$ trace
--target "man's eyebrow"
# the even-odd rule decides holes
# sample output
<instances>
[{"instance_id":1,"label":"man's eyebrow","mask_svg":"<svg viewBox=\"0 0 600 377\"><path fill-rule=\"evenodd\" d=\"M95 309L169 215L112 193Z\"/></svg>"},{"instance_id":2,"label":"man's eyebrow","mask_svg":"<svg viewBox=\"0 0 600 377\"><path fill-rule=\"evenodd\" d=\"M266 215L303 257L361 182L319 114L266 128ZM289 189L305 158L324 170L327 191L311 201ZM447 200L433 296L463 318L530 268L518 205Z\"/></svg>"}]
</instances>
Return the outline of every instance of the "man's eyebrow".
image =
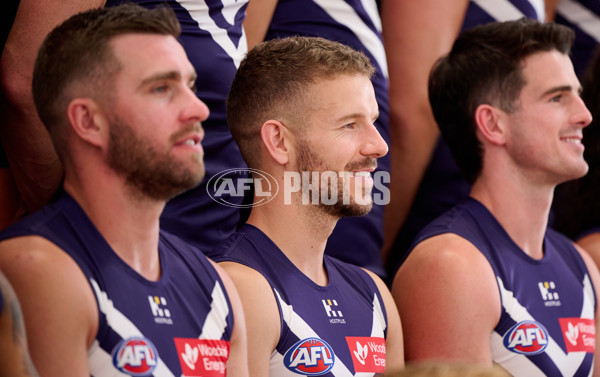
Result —
<instances>
[{"instance_id":1,"label":"man's eyebrow","mask_svg":"<svg viewBox=\"0 0 600 377\"><path fill-rule=\"evenodd\" d=\"M562 86L558 86L550 88L544 92L540 97L544 97L551 94L561 92L566 92L574 90L573 86L569 85L560 85ZM583 89L580 86L576 88L579 95Z\"/></svg>"},{"instance_id":2,"label":"man's eyebrow","mask_svg":"<svg viewBox=\"0 0 600 377\"><path fill-rule=\"evenodd\" d=\"M169 71L157 73L143 79L140 83L138 87L142 87L148 84L159 81L166 80L181 80L181 74L177 71ZM198 75L194 72L190 74L190 81L195 82Z\"/></svg>"},{"instance_id":3,"label":"man's eyebrow","mask_svg":"<svg viewBox=\"0 0 600 377\"><path fill-rule=\"evenodd\" d=\"M354 113L350 114L343 116L336 121L341 122L358 118L366 118L366 116L364 114L360 113ZM379 113L378 113L373 116L373 117L374 118L369 120L374 121L379 117Z\"/></svg>"}]
</instances>

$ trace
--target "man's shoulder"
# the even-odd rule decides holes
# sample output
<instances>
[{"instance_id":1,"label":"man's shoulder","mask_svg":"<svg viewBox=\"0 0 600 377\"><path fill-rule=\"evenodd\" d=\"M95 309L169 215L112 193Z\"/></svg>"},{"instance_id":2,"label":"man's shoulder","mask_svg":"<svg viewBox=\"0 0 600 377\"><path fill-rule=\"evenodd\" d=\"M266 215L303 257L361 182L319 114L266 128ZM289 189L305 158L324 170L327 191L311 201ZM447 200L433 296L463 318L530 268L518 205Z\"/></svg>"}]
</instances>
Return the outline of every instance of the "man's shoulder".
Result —
<instances>
[{"instance_id":1,"label":"man's shoulder","mask_svg":"<svg viewBox=\"0 0 600 377\"><path fill-rule=\"evenodd\" d=\"M78 263L64 250L48 239L37 235L25 235L7 239L0 242L0 270L5 271L11 279L28 284L43 284L50 283L60 286L61 282L65 282L82 281L86 281L85 277Z\"/></svg>"},{"instance_id":2,"label":"man's shoulder","mask_svg":"<svg viewBox=\"0 0 600 377\"><path fill-rule=\"evenodd\" d=\"M445 232L427 238L416 244L406 262L413 260L419 260L425 262L429 261L439 263L442 265L451 265L455 263L467 263L473 260L473 255L483 255L479 249L469 240L461 235L453 232Z\"/></svg>"}]
</instances>

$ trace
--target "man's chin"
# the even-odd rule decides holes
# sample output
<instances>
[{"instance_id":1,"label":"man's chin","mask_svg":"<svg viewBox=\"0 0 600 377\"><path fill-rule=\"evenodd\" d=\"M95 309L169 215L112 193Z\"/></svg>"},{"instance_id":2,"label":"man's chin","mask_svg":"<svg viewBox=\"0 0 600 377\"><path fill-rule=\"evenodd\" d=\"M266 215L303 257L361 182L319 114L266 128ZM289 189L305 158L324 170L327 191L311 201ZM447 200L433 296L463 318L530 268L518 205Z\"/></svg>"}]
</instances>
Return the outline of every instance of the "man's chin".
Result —
<instances>
[{"instance_id":1,"label":"man's chin","mask_svg":"<svg viewBox=\"0 0 600 377\"><path fill-rule=\"evenodd\" d=\"M339 218L346 217L358 217L363 216L367 214L371 211L372 207L372 201L368 204L359 204L355 203L351 204L337 206L337 205L332 206L328 206L322 205L321 208L327 213L334 216Z\"/></svg>"}]
</instances>

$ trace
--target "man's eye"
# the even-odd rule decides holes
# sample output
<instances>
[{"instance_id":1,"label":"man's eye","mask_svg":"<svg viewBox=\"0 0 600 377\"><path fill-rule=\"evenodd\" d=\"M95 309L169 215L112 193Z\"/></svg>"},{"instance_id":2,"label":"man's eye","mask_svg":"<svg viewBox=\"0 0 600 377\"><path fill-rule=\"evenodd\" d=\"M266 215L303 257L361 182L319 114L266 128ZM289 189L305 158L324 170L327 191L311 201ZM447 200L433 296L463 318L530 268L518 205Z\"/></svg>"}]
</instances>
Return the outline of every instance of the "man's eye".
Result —
<instances>
[{"instance_id":1,"label":"man's eye","mask_svg":"<svg viewBox=\"0 0 600 377\"><path fill-rule=\"evenodd\" d=\"M555 96L551 98L551 102L560 102L560 100L561 100L563 96L562 95L558 95L556 96Z\"/></svg>"},{"instance_id":2,"label":"man's eye","mask_svg":"<svg viewBox=\"0 0 600 377\"><path fill-rule=\"evenodd\" d=\"M168 90L168 86L166 85L162 85L154 87L152 91L158 93L163 93L167 91Z\"/></svg>"}]
</instances>

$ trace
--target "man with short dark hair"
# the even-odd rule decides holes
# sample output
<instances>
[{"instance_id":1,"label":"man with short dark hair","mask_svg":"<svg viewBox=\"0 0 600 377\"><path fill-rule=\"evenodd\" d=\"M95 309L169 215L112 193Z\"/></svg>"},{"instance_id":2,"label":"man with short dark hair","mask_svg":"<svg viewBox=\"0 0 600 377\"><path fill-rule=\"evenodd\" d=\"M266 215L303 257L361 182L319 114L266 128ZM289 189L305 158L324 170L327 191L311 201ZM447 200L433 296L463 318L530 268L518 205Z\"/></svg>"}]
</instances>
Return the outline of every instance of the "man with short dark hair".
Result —
<instances>
[{"instance_id":1,"label":"man with short dark hair","mask_svg":"<svg viewBox=\"0 0 600 377\"><path fill-rule=\"evenodd\" d=\"M568 56L574 34L566 27L522 18L514 21L492 23L466 31L456 40L450 53L435 64L429 80L429 96L434 115L459 167L472 185L469 199L438 218L421 232L395 277L392 289L404 326L407 361L430 359L500 365L515 376L591 375L596 352L595 329L598 319L598 299L593 287L600 287L599 272L589 256L565 237L547 228L554 187L561 182L581 177L589 168L583 158L582 129L591 123L591 115L579 95L581 87Z\"/></svg>"},{"instance_id":2,"label":"man with short dark hair","mask_svg":"<svg viewBox=\"0 0 600 377\"><path fill-rule=\"evenodd\" d=\"M34 70L33 95L41 119L46 124L65 169L64 191L57 200L0 234L0 267L6 272L22 304L33 360L43 376L113 376L118 374L168 376L247 376L245 327L239 299L232 283L219 267L204 257L198 250L174 236L159 230L159 217L168 199L200 182L204 175L201 122L208 116L209 109L196 96L194 89L196 74L177 38L181 28L172 11L166 8L150 10L133 4L118 7L94 9L71 17L51 32L40 49Z\"/></svg>"}]
</instances>

